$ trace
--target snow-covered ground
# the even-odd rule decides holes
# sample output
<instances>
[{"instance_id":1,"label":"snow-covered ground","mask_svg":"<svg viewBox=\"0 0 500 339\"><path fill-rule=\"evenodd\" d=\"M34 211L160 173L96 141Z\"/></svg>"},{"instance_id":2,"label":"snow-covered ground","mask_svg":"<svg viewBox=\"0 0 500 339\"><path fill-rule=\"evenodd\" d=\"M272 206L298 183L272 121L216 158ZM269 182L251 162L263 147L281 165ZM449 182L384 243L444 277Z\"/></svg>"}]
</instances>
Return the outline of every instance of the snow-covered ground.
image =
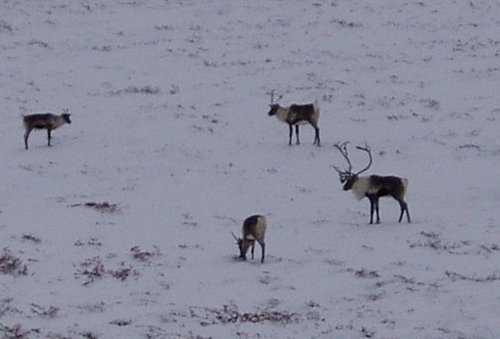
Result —
<instances>
[{"instance_id":1,"label":"snow-covered ground","mask_svg":"<svg viewBox=\"0 0 500 339\"><path fill-rule=\"evenodd\" d=\"M19 0L0 3L0 89L2 142L0 148L0 335L9 338L500 338L500 188L498 182L500 159L500 18L500 4L496 1L353 1L293 0L35 1ZM350 140L355 169L365 165L367 156L353 147L368 142L375 158L370 173L401 175L411 180L407 197L413 222L397 224L399 205L391 199L381 201L381 225L369 225L369 201L357 201L350 192L343 192L333 165L345 166L333 144ZM301 127L301 145L288 146L288 127L267 113L272 88L281 96L281 104L320 101L322 147L313 147L313 128ZM268 218L267 259L261 266L259 247L254 261L240 262L231 232L240 233L243 219L259 212ZM68 107L74 122L53 132L53 147L46 147L46 132L32 132L28 152L23 148L21 114L50 111L58 113Z\"/></svg>"}]
</instances>

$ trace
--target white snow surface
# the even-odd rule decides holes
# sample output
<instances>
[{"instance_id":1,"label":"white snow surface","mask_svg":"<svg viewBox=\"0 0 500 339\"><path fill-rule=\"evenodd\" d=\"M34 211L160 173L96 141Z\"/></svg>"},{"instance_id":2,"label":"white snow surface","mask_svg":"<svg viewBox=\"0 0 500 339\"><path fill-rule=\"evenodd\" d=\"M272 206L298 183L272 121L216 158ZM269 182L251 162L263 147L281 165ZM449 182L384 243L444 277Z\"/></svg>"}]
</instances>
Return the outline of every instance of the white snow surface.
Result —
<instances>
[{"instance_id":1,"label":"white snow surface","mask_svg":"<svg viewBox=\"0 0 500 339\"><path fill-rule=\"evenodd\" d=\"M0 3L1 194L0 199L0 336L10 338L500 338L500 190L498 178L500 161L500 2L492 1L225 0L51 1L5 0ZM334 143L349 140L354 169L364 167L367 156L354 147L368 142L375 158L369 173L398 175L409 179L408 202L413 223L398 223L399 205L392 199L381 200L381 224L369 225L369 203L343 191L333 166L346 166ZM314 132L310 126L301 126L301 144L288 146L288 126L267 114L273 88L283 105L320 101L321 148L313 145ZM261 265L258 244L255 260L240 261L232 233L240 234L243 220L254 213L267 216L266 261ZM74 122L53 131L52 147L48 147L45 131L32 132L29 151L24 149L21 115L38 112L59 112L68 107Z\"/></svg>"}]
</instances>

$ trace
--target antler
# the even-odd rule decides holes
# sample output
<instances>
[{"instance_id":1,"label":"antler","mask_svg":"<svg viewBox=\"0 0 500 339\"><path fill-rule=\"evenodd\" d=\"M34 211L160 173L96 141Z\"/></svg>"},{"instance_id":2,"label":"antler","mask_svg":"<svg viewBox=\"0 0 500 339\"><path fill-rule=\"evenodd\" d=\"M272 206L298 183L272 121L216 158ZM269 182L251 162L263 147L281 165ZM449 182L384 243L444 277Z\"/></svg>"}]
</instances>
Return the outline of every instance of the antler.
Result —
<instances>
[{"instance_id":1,"label":"antler","mask_svg":"<svg viewBox=\"0 0 500 339\"><path fill-rule=\"evenodd\" d=\"M275 104L274 100L275 94L275 90L273 89L266 94L269 94L271 98L271 102L270 105L274 105ZM283 98L283 95L279 95L278 97L278 101L279 100Z\"/></svg>"},{"instance_id":2,"label":"antler","mask_svg":"<svg viewBox=\"0 0 500 339\"><path fill-rule=\"evenodd\" d=\"M350 160L348 156L347 144L349 143L347 140L346 142L340 143L335 144L334 147L338 149L344 158L347 162L349 167L347 171L342 171L338 169L338 168L334 166L334 167L340 175L344 174L352 173L352 165Z\"/></svg>"},{"instance_id":3,"label":"antler","mask_svg":"<svg viewBox=\"0 0 500 339\"><path fill-rule=\"evenodd\" d=\"M367 152L369 157L369 162L367 166L355 174L356 176L366 171L371 167L372 161L372 156L370 147L365 142L365 146L364 147L360 146L357 146L356 148L363 151Z\"/></svg>"},{"instance_id":4,"label":"antler","mask_svg":"<svg viewBox=\"0 0 500 339\"><path fill-rule=\"evenodd\" d=\"M269 94L270 94L271 98L271 103L269 104L273 105L274 103L274 98L275 90L273 90L275 89L271 90Z\"/></svg>"},{"instance_id":5,"label":"antler","mask_svg":"<svg viewBox=\"0 0 500 339\"><path fill-rule=\"evenodd\" d=\"M367 166L361 170L356 173L352 173L352 165L349 157L347 148L348 142L338 143L333 146L338 149L344 158L347 162L349 167L347 171L343 171L338 168L334 166L339 175L342 182L346 180L350 176L357 176L366 171L371 167L372 163L372 156L370 147L365 142L365 146L357 146L356 148L363 151L367 152L369 157L369 162Z\"/></svg>"},{"instance_id":6,"label":"antler","mask_svg":"<svg viewBox=\"0 0 500 339\"><path fill-rule=\"evenodd\" d=\"M234 239L235 239L238 243L239 239L232 231L231 233Z\"/></svg>"}]
</instances>

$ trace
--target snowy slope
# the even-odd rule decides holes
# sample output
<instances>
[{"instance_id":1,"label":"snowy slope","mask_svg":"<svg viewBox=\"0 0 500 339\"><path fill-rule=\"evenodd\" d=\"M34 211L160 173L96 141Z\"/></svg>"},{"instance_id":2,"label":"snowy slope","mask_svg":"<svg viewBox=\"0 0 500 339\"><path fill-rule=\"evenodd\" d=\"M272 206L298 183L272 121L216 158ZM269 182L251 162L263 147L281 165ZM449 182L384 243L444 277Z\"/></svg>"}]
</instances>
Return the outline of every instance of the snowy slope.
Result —
<instances>
[{"instance_id":1,"label":"snowy slope","mask_svg":"<svg viewBox=\"0 0 500 339\"><path fill-rule=\"evenodd\" d=\"M494 2L418 1L195 1L22 1L0 3L0 85L2 109L0 224L0 332L4 338L469 338L500 338L500 229L498 171L499 165L500 5ZM354 166L361 169L367 159L354 151L354 145L368 142L375 153L371 173L402 175L410 179L408 201L413 222L398 224L399 206L389 199L381 201L381 225L369 225L369 204L343 192L333 165L344 165L333 143L350 140ZM301 126L301 145L288 146L288 127L267 115L271 89L282 95L281 104L320 101L322 148L313 146L313 128ZM239 233L244 218L257 212L268 217L267 262L259 264L260 248L254 261L240 262L231 232ZM58 113L64 108L71 110L73 123L53 132L53 147L47 147L45 132L32 132L29 151L23 150L21 114L50 111Z\"/></svg>"}]
</instances>

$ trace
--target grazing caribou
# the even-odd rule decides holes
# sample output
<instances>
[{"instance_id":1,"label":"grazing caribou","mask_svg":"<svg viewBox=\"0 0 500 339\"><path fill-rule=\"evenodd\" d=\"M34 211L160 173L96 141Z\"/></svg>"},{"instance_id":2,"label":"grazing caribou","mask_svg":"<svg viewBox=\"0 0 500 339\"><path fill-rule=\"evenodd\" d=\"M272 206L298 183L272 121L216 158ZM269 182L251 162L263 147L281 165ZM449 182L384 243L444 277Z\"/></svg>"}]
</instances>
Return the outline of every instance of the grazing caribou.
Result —
<instances>
[{"instance_id":1,"label":"grazing caribou","mask_svg":"<svg viewBox=\"0 0 500 339\"><path fill-rule=\"evenodd\" d=\"M281 121L288 124L289 128L289 145L292 145L293 126L295 126L296 144L300 144L299 137L299 125L302 124L309 123L315 130L314 144L320 147L320 139L318 122L320 113L319 103L316 99L314 103L297 105L299 104L293 104L287 108L274 103L274 91L271 91L271 99L270 110L268 113L269 116L276 116Z\"/></svg>"},{"instance_id":2,"label":"grazing caribou","mask_svg":"<svg viewBox=\"0 0 500 339\"><path fill-rule=\"evenodd\" d=\"M66 108L61 115L57 115L50 113L43 113L27 115L23 115L23 123L25 130L24 139L25 149L28 150L28 139L30 134L33 129L46 129L48 138L48 146L51 146L51 131L58 128L66 123L71 124L70 115Z\"/></svg>"},{"instance_id":3,"label":"grazing caribou","mask_svg":"<svg viewBox=\"0 0 500 339\"><path fill-rule=\"evenodd\" d=\"M408 186L408 179L395 176L381 176L377 175L363 176L358 176L369 169L372 163L372 157L370 148L366 144L365 147L357 146L358 149L367 153L369 157L369 162L367 166L356 173L352 173L352 167L347 148L347 142L335 145L349 165L347 171L342 171L335 167L338 174L344 190L352 190L357 199L360 200L367 196L370 202L370 224L373 224L373 215L376 211L377 218L376 223L380 223L379 210L379 197L390 196L399 202L401 210L399 221L400 223L406 211L407 220L409 224L411 221L408 206L404 199L405 194Z\"/></svg>"},{"instance_id":4,"label":"grazing caribou","mask_svg":"<svg viewBox=\"0 0 500 339\"><path fill-rule=\"evenodd\" d=\"M232 234L236 241L240 252L240 257L242 260L246 260L246 253L251 246L251 251L252 261L254 258L254 250L256 241L260 244L261 248L261 263L265 262L264 261L265 253L265 235L267 226L267 222L265 217L261 215L254 215L245 219L243 224L242 231L242 238L238 238L232 232Z\"/></svg>"}]
</instances>

